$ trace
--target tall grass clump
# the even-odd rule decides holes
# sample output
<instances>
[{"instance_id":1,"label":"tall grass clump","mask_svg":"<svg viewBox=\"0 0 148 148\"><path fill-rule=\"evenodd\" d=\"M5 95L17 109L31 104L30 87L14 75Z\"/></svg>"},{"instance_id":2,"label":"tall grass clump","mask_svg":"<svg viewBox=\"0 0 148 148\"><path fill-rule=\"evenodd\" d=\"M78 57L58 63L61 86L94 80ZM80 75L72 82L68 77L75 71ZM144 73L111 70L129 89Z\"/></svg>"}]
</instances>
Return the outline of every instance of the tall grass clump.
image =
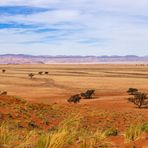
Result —
<instances>
[{"instance_id":1,"label":"tall grass clump","mask_svg":"<svg viewBox=\"0 0 148 148\"><path fill-rule=\"evenodd\" d=\"M108 142L106 138L107 138L106 133L106 131L102 131L98 130L95 132L90 134L85 137L84 136L81 142L81 148L98 148L96 147L108 148L109 146L110 144L111 146L111 142Z\"/></svg>"},{"instance_id":2,"label":"tall grass clump","mask_svg":"<svg viewBox=\"0 0 148 148\"><path fill-rule=\"evenodd\" d=\"M130 127L126 129L125 134L125 138L126 142L134 141L138 139L139 139L140 136L142 132L141 127L141 125L131 125Z\"/></svg>"},{"instance_id":3,"label":"tall grass clump","mask_svg":"<svg viewBox=\"0 0 148 148\"><path fill-rule=\"evenodd\" d=\"M93 148L98 147L107 148L109 144L112 144L109 141L108 143L106 137L107 139L106 131L102 131L98 130L95 132L89 131L81 127L80 123L81 119L79 116L74 116L76 117L68 118L62 122L61 123L57 129L57 130L47 133L41 134L41 136L39 136L36 146L38 148L59 148L66 147L64 146L70 147L70 145L74 145L81 148Z\"/></svg>"},{"instance_id":4,"label":"tall grass clump","mask_svg":"<svg viewBox=\"0 0 148 148\"><path fill-rule=\"evenodd\" d=\"M7 125L4 123L0 126L0 147L9 147L11 144L11 142L13 138L12 132L11 134L10 132Z\"/></svg>"},{"instance_id":5,"label":"tall grass clump","mask_svg":"<svg viewBox=\"0 0 148 148\"><path fill-rule=\"evenodd\" d=\"M61 123L56 131L50 133L44 134L41 135L38 140L37 145L36 147L39 148L61 148L65 145L70 144L72 144L76 137L77 137L77 133L79 125L79 119L76 115L75 117L69 118L68 118Z\"/></svg>"}]
</instances>

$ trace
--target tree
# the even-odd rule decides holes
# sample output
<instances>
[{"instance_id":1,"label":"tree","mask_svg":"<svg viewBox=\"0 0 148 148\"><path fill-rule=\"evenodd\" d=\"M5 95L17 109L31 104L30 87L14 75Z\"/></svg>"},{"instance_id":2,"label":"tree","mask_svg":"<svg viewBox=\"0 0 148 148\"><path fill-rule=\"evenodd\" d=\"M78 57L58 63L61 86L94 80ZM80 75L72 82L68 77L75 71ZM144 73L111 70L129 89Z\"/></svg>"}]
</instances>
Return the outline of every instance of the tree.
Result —
<instances>
[{"instance_id":1,"label":"tree","mask_svg":"<svg viewBox=\"0 0 148 148\"><path fill-rule=\"evenodd\" d=\"M31 79L35 76L34 75L33 73L29 73L28 75Z\"/></svg>"},{"instance_id":2,"label":"tree","mask_svg":"<svg viewBox=\"0 0 148 148\"><path fill-rule=\"evenodd\" d=\"M127 92L129 95L133 95L137 93L138 91L138 89L134 88L129 88Z\"/></svg>"},{"instance_id":3,"label":"tree","mask_svg":"<svg viewBox=\"0 0 148 148\"><path fill-rule=\"evenodd\" d=\"M128 98L129 102L131 102L138 106L138 108L140 108L144 106L147 106L148 104L148 98L146 94L145 93L137 92L137 93L132 96L134 97Z\"/></svg>"},{"instance_id":4,"label":"tree","mask_svg":"<svg viewBox=\"0 0 148 148\"><path fill-rule=\"evenodd\" d=\"M5 73L7 71L4 69L2 69L2 73Z\"/></svg>"}]
</instances>

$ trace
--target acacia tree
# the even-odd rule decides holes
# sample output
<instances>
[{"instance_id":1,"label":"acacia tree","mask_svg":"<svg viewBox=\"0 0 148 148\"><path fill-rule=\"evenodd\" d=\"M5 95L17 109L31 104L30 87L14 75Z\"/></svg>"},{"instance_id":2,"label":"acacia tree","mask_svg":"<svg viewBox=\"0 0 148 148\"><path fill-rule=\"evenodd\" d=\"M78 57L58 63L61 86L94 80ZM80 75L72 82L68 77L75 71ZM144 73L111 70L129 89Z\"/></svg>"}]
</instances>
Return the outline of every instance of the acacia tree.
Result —
<instances>
[{"instance_id":1,"label":"acacia tree","mask_svg":"<svg viewBox=\"0 0 148 148\"><path fill-rule=\"evenodd\" d=\"M148 98L146 94L144 93L138 92L134 94L133 97L132 97L128 99L130 103L131 102L133 103L137 106L139 107L137 108L140 108L144 106L148 106Z\"/></svg>"},{"instance_id":2,"label":"acacia tree","mask_svg":"<svg viewBox=\"0 0 148 148\"><path fill-rule=\"evenodd\" d=\"M35 76L34 75L33 73L29 73L28 75L31 79Z\"/></svg>"}]
</instances>

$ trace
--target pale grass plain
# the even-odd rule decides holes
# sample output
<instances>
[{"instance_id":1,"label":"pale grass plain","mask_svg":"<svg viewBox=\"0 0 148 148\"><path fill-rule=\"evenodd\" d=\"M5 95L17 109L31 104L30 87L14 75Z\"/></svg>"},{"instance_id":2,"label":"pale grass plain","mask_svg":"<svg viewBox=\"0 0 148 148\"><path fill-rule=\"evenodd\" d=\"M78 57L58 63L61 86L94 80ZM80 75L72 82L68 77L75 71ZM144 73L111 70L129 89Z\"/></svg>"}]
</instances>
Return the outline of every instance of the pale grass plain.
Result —
<instances>
[{"instance_id":1,"label":"pale grass plain","mask_svg":"<svg viewBox=\"0 0 148 148\"><path fill-rule=\"evenodd\" d=\"M0 65L0 69L6 69L6 73L0 73L0 90L8 91L8 94L22 97L29 100L46 103L56 102L57 103L66 103L70 95L76 94L84 91L88 89L95 89L96 91L95 95L95 99L111 99L115 97L122 96L127 96L126 92L129 87L133 87L137 88L142 91L148 92L148 66L124 65L98 65L100 64L92 65L87 65L83 64L79 65L63 65L65 64L58 65L55 64L51 65ZM47 75L38 75L38 71L47 71L50 73ZM33 79L30 79L28 76L29 73L34 73L35 75Z\"/></svg>"}]
</instances>

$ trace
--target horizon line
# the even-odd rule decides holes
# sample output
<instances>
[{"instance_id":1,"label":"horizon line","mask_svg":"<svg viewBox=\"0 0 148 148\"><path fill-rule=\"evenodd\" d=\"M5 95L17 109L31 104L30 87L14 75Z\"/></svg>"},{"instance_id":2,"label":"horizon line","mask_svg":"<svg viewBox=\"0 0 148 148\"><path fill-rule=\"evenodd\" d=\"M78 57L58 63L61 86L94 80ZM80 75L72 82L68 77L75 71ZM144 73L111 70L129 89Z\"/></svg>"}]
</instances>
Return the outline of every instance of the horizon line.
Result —
<instances>
[{"instance_id":1,"label":"horizon line","mask_svg":"<svg viewBox=\"0 0 148 148\"><path fill-rule=\"evenodd\" d=\"M17 54L9 53L5 53L7 54L0 54L0 56L6 56L10 55L15 56L34 56L35 57L40 56L47 57L45 56L54 57L102 57L106 56L107 57L111 57L115 56L122 57L130 56L137 57L144 57L148 56L148 55L134 55L130 54L124 55L42 55L28 54L19 54L15 53Z\"/></svg>"}]
</instances>

